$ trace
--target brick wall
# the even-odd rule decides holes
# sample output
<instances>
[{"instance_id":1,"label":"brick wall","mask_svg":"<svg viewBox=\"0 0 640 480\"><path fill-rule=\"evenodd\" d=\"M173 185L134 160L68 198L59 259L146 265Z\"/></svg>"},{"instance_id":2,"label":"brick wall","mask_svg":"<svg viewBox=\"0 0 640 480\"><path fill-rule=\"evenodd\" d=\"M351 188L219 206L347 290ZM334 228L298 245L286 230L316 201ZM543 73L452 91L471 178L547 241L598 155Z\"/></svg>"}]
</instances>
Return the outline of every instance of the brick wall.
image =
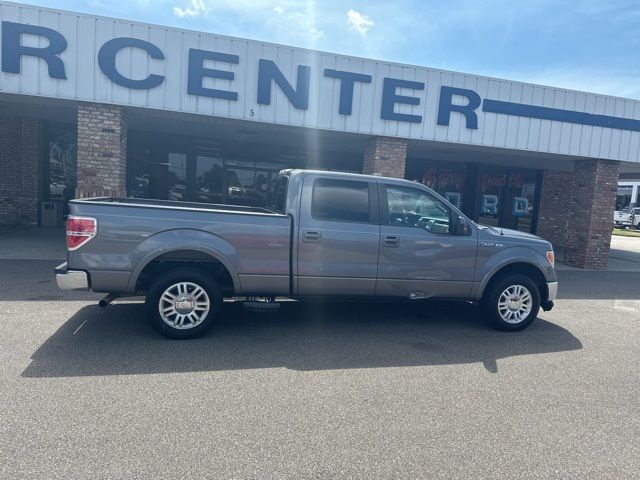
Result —
<instances>
[{"instance_id":1,"label":"brick wall","mask_svg":"<svg viewBox=\"0 0 640 480\"><path fill-rule=\"evenodd\" d=\"M574 188L575 172L551 171L548 170L543 172L542 185L536 234L541 237L549 241L556 247L564 248L566 241L566 236L568 229L569 214L568 201L573 194Z\"/></svg>"},{"instance_id":2,"label":"brick wall","mask_svg":"<svg viewBox=\"0 0 640 480\"><path fill-rule=\"evenodd\" d=\"M123 107L92 103L78 103L77 135L77 180L76 197L81 198L99 196L126 196L126 158L127 124Z\"/></svg>"},{"instance_id":3,"label":"brick wall","mask_svg":"<svg viewBox=\"0 0 640 480\"><path fill-rule=\"evenodd\" d=\"M564 252L564 263L586 269L606 269L613 227L613 215L619 175L619 162L615 161L591 159L576 162L574 177L573 192L569 199L569 215Z\"/></svg>"},{"instance_id":4,"label":"brick wall","mask_svg":"<svg viewBox=\"0 0 640 480\"><path fill-rule=\"evenodd\" d=\"M387 137L375 137L367 141L364 150L363 173L398 178L404 178L407 148L407 141L402 139Z\"/></svg>"},{"instance_id":5,"label":"brick wall","mask_svg":"<svg viewBox=\"0 0 640 480\"><path fill-rule=\"evenodd\" d=\"M38 212L42 193L41 176L41 169L43 154L43 124L41 120L32 118L8 117L0 117L0 225L36 224L38 220Z\"/></svg>"}]
</instances>

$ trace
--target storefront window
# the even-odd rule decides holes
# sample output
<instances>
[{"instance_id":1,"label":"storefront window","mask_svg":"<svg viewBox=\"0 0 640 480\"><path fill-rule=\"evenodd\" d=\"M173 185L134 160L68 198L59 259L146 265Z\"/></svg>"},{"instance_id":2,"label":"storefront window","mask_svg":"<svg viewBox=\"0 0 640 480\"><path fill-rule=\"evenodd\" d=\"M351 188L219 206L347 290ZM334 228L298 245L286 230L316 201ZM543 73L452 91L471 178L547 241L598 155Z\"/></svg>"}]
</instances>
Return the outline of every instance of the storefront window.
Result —
<instances>
[{"instance_id":1,"label":"storefront window","mask_svg":"<svg viewBox=\"0 0 640 480\"><path fill-rule=\"evenodd\" d=\"M441 168L439 169L436 187L436 191L445 198L453 205L458 208L462 208L463 196L467 178L466 166L462 165L461 166Z\"/></svg>"},{"instance_id":2,"label":"storefront window","mask_svg":"<svg viewBox=\"0 0 640 480\"><path fill-rule=\"evenodd\" d=\"M536 189L537 176L535 172L524 170L512 170L508 177L506 193L506 204L503 212L501 226L525 232L531 232Z\"/></svg>"},{"instance_id":3,"label":"storefront window","mask_svg":"<svg viewBox=\"0 0 640 480\"><path fill-rule=\"evenodd\" d=\"M506 169L497 167L487 167L482 177L482 184L481 188L479 222L491 226L498 226L500 223L500 212L504 202L503 188L507 180L507 174Z\"/></svg>"},{"instance_id":4,"label":"storefront window","mask_svg":"<svg viewBox=\"0 0 640 480\"><path fill-rule=\"evenodd\" d=\"M200 202L218 204L226 203L226 188L224 162L222 159L208 156L202 156L198 155L196 158L196 170L195 201Z\"/></svg>"},{"instance_id":5,"label":"storefront window","mask_svg":"<svg viewBox=\"0 0 640 480\"><path fill-rule=\"evenodd\" d=\"M465 192L467 185L468 174L466 165L450 165L446 166L428 166L423 175L421 182L425 185L435 190L452 204L458 208L462 209L465 199Z\"/></svg>"},{"instance_id":6,"label":"storefront window","mask_svg":"<svg viewBox=\"0 0 640 480\"><path fill-rule=\"evenodd\" d=\"M211 149L199 150L197 140L186 137L171 136L166 139L164 145L145 133L135 132L131 137L127 167L127 185L128 195L133 197L198 202L213 204L230 204L250 206L264 206L272 181L283 168L287 168L286 164L265 161L261 162L229 158L225 158L222 153L212 153Z\"/></svg>"},{"instance_id":7,"label":"storefront window","mask_svg":"<svg viewBox=\"0 0 640 480\"><path fill-rule=\"evenodd\" d=\"M525 232L535 233L536 209L537 196L539 192L540 170L484 165L480 164L426 161L414 158L407 161L406 175L408 179L418 181L435 190L472 219L482 224L519 230Z\"/></svg>"},{"instance_id":8,"label":"storefront window","mask_svg":"<svg viewBox=\"0 0 640 480\"><path fill-rule=\"evenodd\" d=\"M168 153L167 176L168 196L170 200L177 200L182 201L187 200L186 192L187 170L187 158L185 153Z\"/></svg>"},{"instance_id":9,"label":"storefront window","mask_svg":"<svg viewBox=\"0 0 640 480\"><path fill-rule=\"evenodd\" d=\"M72 132L68 132L56 136L50 139L48 143L49 151L49 196L50 200L62 200L66 202L75 197L76 179L77 145L76 134Z\"/></svg>"}]
</instances>

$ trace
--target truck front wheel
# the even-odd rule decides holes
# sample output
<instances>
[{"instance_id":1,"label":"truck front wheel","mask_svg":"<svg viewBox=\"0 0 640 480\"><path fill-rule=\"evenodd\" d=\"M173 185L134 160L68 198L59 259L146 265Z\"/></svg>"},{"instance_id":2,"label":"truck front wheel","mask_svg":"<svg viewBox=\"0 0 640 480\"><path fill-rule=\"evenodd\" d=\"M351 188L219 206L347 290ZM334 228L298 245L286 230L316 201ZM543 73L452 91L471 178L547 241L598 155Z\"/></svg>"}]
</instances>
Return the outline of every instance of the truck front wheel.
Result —
<instances>
[{"instance_id":1,"label":"truck front wheel","mask_svg":"<svg viewBox=\"0 0 640 480\"><path fill-rule=\"evenodd\" d=\"M536 319L540 306L540 292L535 282L527 276L520 274L511 274L498 279L490 284L482 299L481 307L485 320L494 328L504 331L520 331L527 327Z\"/></svg>"},{"instance_id":2,"label":"truck front wheel","mask_svg":"<svg viewBox=\"0 0 640 480\"><path fill-rule=\"evenodd\" d=\"M184 267L168 271L157 278L149 288L145 301L148 319L153 328L168 338L177 339L185 339L194 338L203 334L211 328L222 307L223 299L216 282L203 272L195 268Z\"/></svg>"}]
</instances>

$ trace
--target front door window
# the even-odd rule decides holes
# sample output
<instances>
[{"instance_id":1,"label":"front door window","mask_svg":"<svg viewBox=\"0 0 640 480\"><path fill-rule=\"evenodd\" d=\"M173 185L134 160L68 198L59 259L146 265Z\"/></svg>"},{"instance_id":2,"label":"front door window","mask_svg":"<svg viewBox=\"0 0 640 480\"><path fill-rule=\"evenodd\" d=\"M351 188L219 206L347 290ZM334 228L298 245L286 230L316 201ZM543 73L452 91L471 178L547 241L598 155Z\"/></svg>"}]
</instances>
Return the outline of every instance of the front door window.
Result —
<instances>
[{"instance_id":1,"label":"front door window","mask_svg":"<svg viewBox=\"0 0 640 480\"><path fill-rule=\"evenodd\" d=\"M397 187L387 187L387 194L388 210L389 216L388 221L390 225L422 228L431 233L446 234L450 233L451 210L443 203L421 191L407 188Z\"/></svg>"}]
</instances>

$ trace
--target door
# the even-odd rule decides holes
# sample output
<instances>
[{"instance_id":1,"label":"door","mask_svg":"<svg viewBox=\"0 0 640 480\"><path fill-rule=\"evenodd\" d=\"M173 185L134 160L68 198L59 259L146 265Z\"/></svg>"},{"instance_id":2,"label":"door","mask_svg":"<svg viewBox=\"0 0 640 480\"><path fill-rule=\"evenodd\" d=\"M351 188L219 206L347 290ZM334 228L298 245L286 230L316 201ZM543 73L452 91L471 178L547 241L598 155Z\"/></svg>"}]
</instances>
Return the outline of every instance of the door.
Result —
<instances>
[{"instance_id":1,"label":"door","mask_svg":"<svg viewBox=\"0 0 640 480\"><path fill-rule=\"evenodd\" d=\"M467 228L465 234L457 234L458 214L448 204L426 190L379 183L381 229L380 249L376 295L416 299L436 297L441 298L468 298L473 281L477 248L476 229Z\"/></svg>"},{"instance_id":2,"label":"door","mask_svg":"<svg viewBox=\"0 0 640 480\"><path fill-rule=\"evenodd\" d=\"M348 180L326 177L306 176L303 182L300 217L300 223L297 233L298 237L297 268L297 291L299 295L373 296L375 288L379 243L380 227L378 223L378 209L377 190L374 182L355 180Z\"/></svg>"}]
</instances>

